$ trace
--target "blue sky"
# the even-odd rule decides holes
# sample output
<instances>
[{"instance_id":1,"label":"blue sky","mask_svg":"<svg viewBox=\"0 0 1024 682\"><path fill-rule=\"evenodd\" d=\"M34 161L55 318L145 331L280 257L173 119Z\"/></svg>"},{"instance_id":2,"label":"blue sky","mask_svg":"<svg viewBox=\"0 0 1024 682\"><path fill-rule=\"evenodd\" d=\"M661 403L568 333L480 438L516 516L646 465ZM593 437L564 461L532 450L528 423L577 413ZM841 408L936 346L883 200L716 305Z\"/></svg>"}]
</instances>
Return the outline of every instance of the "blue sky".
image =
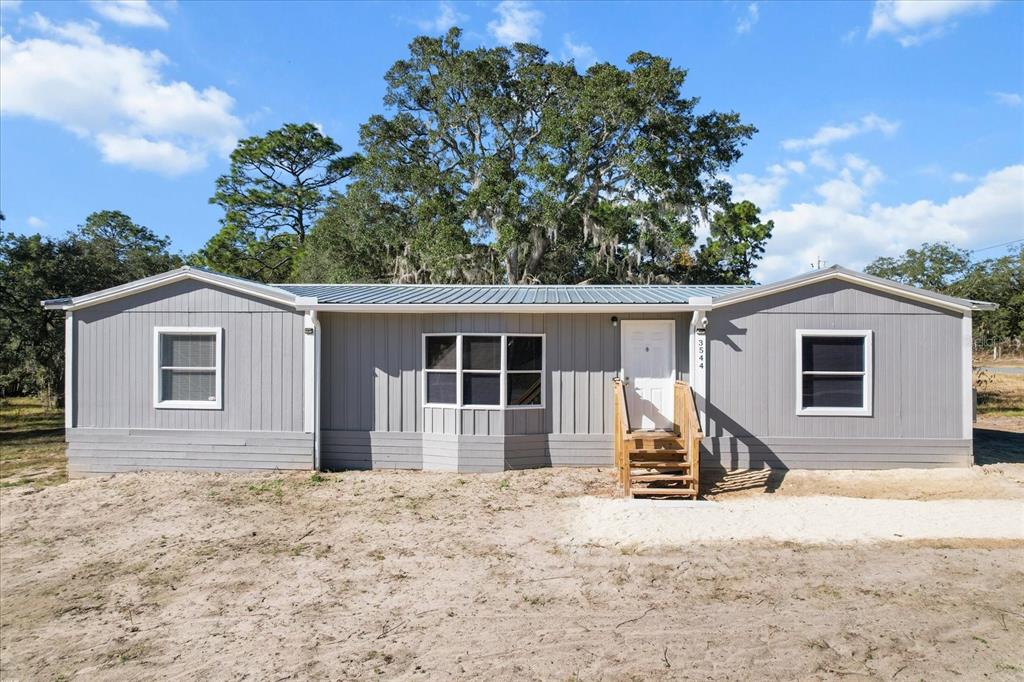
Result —
<instances>
[{"instance_id":1,"label":"blue sky","mask_svg":"<svg viewBox=\"0 0 1024 682\"><path fill-rule=\"evenodd\" d=\"M175 250L193 251L218 229L219 209L206 203L236 139L292 122L315 121L350 152L357 149L358 125L382 109L383 75L417 33L438 34L454 23L465 29L467 46L524 40L542 45L557 59L573 58L581 69L598 60L623 65L628 54L639 49L665 56L690 71L685 93L700 96L702 109L734 110L760 129L731 173L736 196L756 201L777 226L757 276L764 282L804 271L816 260L861 268L877 255L893 255L927 240L945 239L974 250L1024 237L1024 2L749 3L535 3L517 2L275 3L149 2L40 3L0 1L0 207L6 215L5 230L61 235L97 209L119 209L172 240ZM1005 254L1004 248L978 252L979 258Z\"/></svg>"}]
</instances>

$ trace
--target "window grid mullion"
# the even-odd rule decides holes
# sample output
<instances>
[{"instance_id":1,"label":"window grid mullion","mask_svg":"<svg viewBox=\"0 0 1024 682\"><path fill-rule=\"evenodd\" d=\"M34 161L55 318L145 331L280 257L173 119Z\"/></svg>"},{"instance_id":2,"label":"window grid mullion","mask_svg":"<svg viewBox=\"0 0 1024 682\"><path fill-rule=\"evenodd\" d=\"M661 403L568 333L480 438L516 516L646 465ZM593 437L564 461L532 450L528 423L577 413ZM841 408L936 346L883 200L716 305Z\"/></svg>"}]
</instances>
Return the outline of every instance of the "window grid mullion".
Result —
<instances>
[{"instance_id":1,"label":"window grid mullion","mask_svg":"<svg viewBox=\"0 0 1024 682\"><path fill-rule=\"evenodd\" d=\"M508 335L503 333L500 337L501 350L500 348L500 369L499 388L500 392L499 401L499 405L503 408L507 407L507 396L506 392L507 380L507 355Z\"/></svg>"},{"instance_id":2,"label":"window grid mullion","mask_svg":"<svg viewBox=\"0 0 1024 682\"><path fill-rule=\"evenodd\" d=\"M456 358L456 406L463 407L463 335L459 333L456 337L456 349L457 353Z\"/></svg>"}]
</instances>

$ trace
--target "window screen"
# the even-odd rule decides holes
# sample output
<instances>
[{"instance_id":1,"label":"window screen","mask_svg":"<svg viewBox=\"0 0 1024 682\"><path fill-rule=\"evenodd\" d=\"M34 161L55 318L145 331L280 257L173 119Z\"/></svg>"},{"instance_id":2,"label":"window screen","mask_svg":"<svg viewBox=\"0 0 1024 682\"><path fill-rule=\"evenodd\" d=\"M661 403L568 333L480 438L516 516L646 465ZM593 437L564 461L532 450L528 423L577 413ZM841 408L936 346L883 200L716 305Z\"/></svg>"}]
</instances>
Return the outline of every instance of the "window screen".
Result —
<instances>
[{"instance_id":1,"label":"window screen","mask_svg":"<svg viewBox=\"0 0 1024 682\"><path fill-rule=\"evenodd\" d=\"M542 399L543 338L534 336L511 336L506 339L508 373L506 385L506 404L514 406L541 405Z\"/></svg>"},{"instance_id":2,"label":"window screen","mask_svg":"<svg viewBox=\"0 0 1024 682\"><path fill-rule=\"evenodd\" d=\"M800 373L801 409L812 411L816 408L844 408L857 409L866 407L867 395L866 387L868 367L867 339L866 335L848 336L818 336L806 334L801 337L800 356Z\"/></svg>"},{"instance_id":3,"label":"window screen","mask_svg":"<svg viewBox=\"0 0 1024 682\"><path fill-rule=\"evenodd\" d=\"M448 336L425 336L425 380L426 402L434 404L457 404L457 398L458 338L454 335Z\"/></svg>"},{"instance_id":4,"label":"window screen","mask_svg":"<svg viewBox=\"0 0 1024 682\"><path fill-rule=\"evenodd\" d=\"M211 403L217 401L217 381L218 345L216 333L199 333L159 332L159 402L170 402Z\"/></svg>"}]
</instances>

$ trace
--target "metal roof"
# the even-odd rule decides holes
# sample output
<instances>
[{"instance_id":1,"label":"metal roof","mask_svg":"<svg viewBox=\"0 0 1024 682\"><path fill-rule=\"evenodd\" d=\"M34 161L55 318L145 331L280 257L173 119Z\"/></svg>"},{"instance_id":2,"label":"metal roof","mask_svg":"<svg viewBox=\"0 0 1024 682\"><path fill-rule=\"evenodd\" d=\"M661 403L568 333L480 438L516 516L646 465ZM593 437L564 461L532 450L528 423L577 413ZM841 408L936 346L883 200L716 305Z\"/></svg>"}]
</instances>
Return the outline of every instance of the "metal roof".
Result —
<instances>
[{"instance_id":1,"label":"metal roof","mask_svg":"<svg viewBox=\"0 0 1024 682\"><path fill-rule=\"evenodd\" d=\"M277 284L273 286L298 296L313 298L321 305L537 305L612 305L687 304L691 297L705 297L713 299L742 291L751 287L740 285L428 285L406 284Z\"/></svg>"}]
</instances>

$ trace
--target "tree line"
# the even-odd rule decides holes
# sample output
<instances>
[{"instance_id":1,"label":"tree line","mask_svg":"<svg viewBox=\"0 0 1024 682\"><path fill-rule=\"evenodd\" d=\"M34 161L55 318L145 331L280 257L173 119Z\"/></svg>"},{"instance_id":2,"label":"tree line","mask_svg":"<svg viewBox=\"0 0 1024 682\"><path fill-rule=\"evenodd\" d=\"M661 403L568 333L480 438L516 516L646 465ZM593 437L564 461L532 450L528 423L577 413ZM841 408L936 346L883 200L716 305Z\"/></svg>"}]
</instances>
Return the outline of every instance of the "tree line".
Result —
<instances>
[{"instance_id":1,"label":"tree line","mask_svg":"<svg viewBox=\"0 0 1024 682\"><path fill-rule=\"evenodd\" d=\"M350 154L312 123L293 123L240 141L231 155L228 172L218 178L210 202L223 209L220 228L194 255L173 254L169 241L118 211L97 211L64 237L4 234L0 250L0 395L38 393L58 400L63 393L63 319L39 307L39 300L96 291L188 264L264 282L535 283L749 283L774 227L750 201L734 202L726 175L756 130L733 112L698 112L698 98L684 92L687 71L645 51L631 54L625 68L599 63L580 73L571 62L559 62L535 45L463 49L458 28L440 38L418 37L385 75L384 111L360 126L360 153ZM1000 302L1003 309L976 317L975 327L987 338L1022 336L1021 257L976 263L949 245L926 245L897 259L878 259L869 272L961 296Z\"/></svg>"},{"instance_id":2,"label":"tree line","mask_svg":"<svg viewBox=\"0 0 1024 682\"><path fill-rule=\"evenodd\" d=\"M194 258L209 268L267 282L295 280L442 283L747 282L773 227L750 202L733 203L725 173L740 157L742 146L757 131L733 112L698 112L698 99L685 92L686 71L659 57L639 51L628 58L626 68L600 63L580 73L571 62L553 61L545 50L533 45L463 49L458 28L439 38L419 37L385 75L385 113L374 115L360 127L360 153L350 155L312 124L292 124L239 143L211 201L225 209L220 230ZM698 241L701 226L710 234Z\"/></svg>"}]
</instances>

